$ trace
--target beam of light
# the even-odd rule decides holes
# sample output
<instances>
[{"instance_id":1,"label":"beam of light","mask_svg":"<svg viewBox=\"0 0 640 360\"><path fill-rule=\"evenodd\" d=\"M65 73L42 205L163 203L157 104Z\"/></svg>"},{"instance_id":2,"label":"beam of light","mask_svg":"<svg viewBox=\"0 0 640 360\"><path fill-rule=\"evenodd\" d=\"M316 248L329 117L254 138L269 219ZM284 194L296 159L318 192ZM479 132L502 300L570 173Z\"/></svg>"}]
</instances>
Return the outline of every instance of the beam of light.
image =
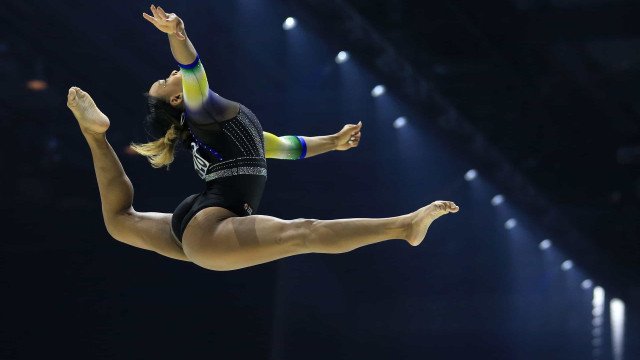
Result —
<instances>
[{"instance_id":1,"label":"beam of light","mask_svg":"<svg viewBox=\"0 0 640 360\"><path fill-rule=\"evenodd\" d=\"M594 307L599 306L604 306L604 304L605 292L603 288L599 286L596 286L593 291L593 297L592 304Z\"/></svg>"},{"instance_id":2,"label":"beam of light","mask_svg":"<svg viewBox=\"0 0 640 360\"><path fill-rule=\"evenodd\" d=\"M593 306L592 313L593 317L592 322L593 327L592 332L592 338L591 342L592 346L592 353L599 355L602 344L602 326L604 321L603 317L605 301L605 292L603 288L597 285L593 290L593 294L592 305Z\"/></svg>"},{"instance_id":3,"label":"beam of light","mask_svg":"<svg viewBox=\"0 0 640 360\"><path fill-rule=\"evenodd\" d=\"M394 128L398 129L406 125L407 121L405 117L400 117L396 119L393 124Z\"/></svg>"},{"instance_id":4,"label":"beam of light","mask_svg":"<svg viewBox=\"0 0 640 360\"><path fill-rule=\"evenodd\" d=\"M517 220L513 218L511 218L507 220L504 225L505 229L510 230L516 227L517 225Z\"/></svg>"},{"instance_id":5,"label":"beam of light","mask_svg":"<svg viewBox=\"0 0 640 360\"><path fill-rule=\"evenodd\" d=\"M340 51L337 55L335 59L336 63L340 64L345 62L349 60L350 56L348 52L344 51Z\"/></svg>"},{"instance_id":6,"label":"beam of light","mask_svg":"<svg viewBox=\"0 0 640 360\"><path fill-rule=\"evenodd\" d=\"M603 322L603 321L602 317L594 317L592 321L592 325L595 327L599 327L602 326Z\"/></svg>"},{"instance_id":7,"label":"beam of light","mask_svg":"<svg viewBox=\"0 0 640 360\"><path fill-rule=\"evenodd\" d=\"M592 311L592 315L595 317L598 317L603 316L604 312L604 306L597 306L599 307L594 307Z\"/></svg>"},{"instance_id":8,"label":"beam of light","mask_svg":"<svg viewBox=\"0 0 640 360\"><path fill-rule=\"evenodd\" d=\"M473 181L477 176L478 174L476 170L475 169L471 169L467 171L464 176L465 180L469 181Z\"/></svg>"},{"instance_id":9,"label":"beam of light","mask_svg":"<svg viewBox=\"0 0 640 360\"><path fill-rule=\"evenodd\" d=\"M539 247L541 250L545 250L549 249L552 245L552 241L548 239L545 239L539 243Z\"/></svg>"},{"instance_id":10,"label":"beam of light","mask_svg":"<svg viewBox=\"0 0 640 360\"><path fill-rule=\"evenodd\" d=\"M600 337L602 334L602 328L600 327L595 327L592 331L592 336L595 337Z\"/></svg>"},{"instance_id":11,"label":"beam of light","mask_svg":"<svg viewBox=\"0 0 640 360\"><path fill-rule=\"evenodd\" d=\"M581 287L586 290L591 288L593 285L593 284L592 280L588 279L586 279L581 283Z\"/></svg>"},{"instance_id":12,"label":"beam of light","mask_svg":"<svg viewBox=\"0 0 640 360\"><path fill-rule=\"evenodd\" d=\"M497 194L492 198L491 203L494 206L498 206L504 202L504 196L500 194Z\"/></svg>"},{"instance_id":13,"label":"beam of light","mask_svg":"<svg viewBox=\"0 0 640 360\"><path fill-rule=\"evenodd\" d=\"M622 360L624 355L624 334L625 312L625 306L624 302L614 297L610 302L610 322L611 330L612 350L613 360Z\"/></svg>"},{"instance_id":14,"label":"beam of light","mask_svg":"<svg viewBox=\"0 0 640 360\"><path fill-rule=\"evenodd\" d=\"M374 97L378 97L382 95L386 92L386 89L384 85L377 85L372 89L371 94Z\"/></svg>"},{"instance_id":15,"label":"beam of light","mask_svg":"<svg viewBox=\"0 0 640 360\"><path fill-rule=\"evenodd\" d=\"M561 267L563 271L567 271L573 268L573 264L572 260L565 260L561 265Z\"/></svg>"},{"instance_id":16,"label":"beam of light","mask_svg":"<svg viewBox=\"0 0 640 360\"><path fill-rule=\"evenodd\" d=\"M297 24L297 23L296 19L292 17L288 17L284 22L282 26L284 30L290 30L294 28Z\"/></svg>"}]
</instances>

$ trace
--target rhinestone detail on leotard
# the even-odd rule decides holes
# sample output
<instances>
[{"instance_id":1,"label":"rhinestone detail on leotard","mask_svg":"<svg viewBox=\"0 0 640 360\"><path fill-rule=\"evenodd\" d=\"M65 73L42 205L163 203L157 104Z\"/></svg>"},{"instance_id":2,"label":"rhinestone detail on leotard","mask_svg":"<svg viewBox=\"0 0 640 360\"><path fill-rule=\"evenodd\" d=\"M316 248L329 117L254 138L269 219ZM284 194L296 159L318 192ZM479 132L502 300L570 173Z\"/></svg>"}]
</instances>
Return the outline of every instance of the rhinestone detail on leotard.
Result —
<instances>
[{"instance_id":1,"label":"rhinestone detail on leotard","mask_svg":"<svg viewBox=\"0 0 640 360\"><path fill-rule=\"evenodd\" d=\"M224 150L231 153L224 153L227 160L223 160L223 156L212 147L206 144L201 140L189 129L195 144L193 147L194 165L199 176L207 182L215 179L229 176L245 174L267 176L267 165L264 153L264 138L258 134L262 135L262 129L255 115L241 104L237 116L232 119L220 122L221 130L229 144L234 146L230 149ZM212 164L197 153L197 148L204 148L219 161ZM229 159L234 153L236 157Z\"/></svg>"}]
</instances>

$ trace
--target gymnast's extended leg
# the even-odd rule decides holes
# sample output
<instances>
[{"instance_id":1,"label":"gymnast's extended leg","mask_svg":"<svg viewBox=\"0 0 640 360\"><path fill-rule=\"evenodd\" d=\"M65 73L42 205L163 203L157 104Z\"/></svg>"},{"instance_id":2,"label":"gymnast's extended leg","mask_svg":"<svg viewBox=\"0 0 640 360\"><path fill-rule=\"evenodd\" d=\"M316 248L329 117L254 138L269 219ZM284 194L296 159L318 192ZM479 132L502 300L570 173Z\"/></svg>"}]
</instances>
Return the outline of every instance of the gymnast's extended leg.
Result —
<instances>
[{"instance_id":1,"label":"gymnast's extended leg","mask_svg":"<svg viewBox=\"0 0 640 360\"><path fill-rule=\"evenodd\" d=\"M386 218L361 218L330 220L304 219L285 220L265 215L255 215L243 217L233 217L233 213L220 208L208 208L201 211L192 219L183 236L183 245L186 255L198 265L214 270L232 270L255 265L298 254L313 253L344 253L363 246L394 239L404 240L415 246L419 245L424 238L431 223L439 217L450 212L457 212L458 208L453 202L437 201L409 214Z\"/></svg>"},{"instance_id":2,"label":"gymnast's extended leg","mask_svg":"<svg viewBox=\"0 0 640 360\"><path fill-rule=\"evenodd\" d=\"M132 208L133 196L133 187L113 149L106 139L106 132L110 124L109 120L96 106L89 94L76 87L72 87L69 91L67 104L78 121L82 132L90 147L102 205L102 211L105 225L110 235L116 239L133 246L153 251L171 258L182 260L188 260L181 248L176 245L172 238L170 227L172 214L151 212L137 212Z\"/></svg>"}]
</instances>

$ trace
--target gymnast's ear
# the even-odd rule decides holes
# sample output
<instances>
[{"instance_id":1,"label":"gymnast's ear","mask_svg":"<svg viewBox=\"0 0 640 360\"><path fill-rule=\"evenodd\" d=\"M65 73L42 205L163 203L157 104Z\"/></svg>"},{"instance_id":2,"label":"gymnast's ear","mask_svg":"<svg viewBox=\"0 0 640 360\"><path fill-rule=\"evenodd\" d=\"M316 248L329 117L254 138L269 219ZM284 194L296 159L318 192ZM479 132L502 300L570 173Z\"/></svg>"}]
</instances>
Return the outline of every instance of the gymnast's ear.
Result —
<instances>
[{"instance_id":1,"label":"gymnast's ear","mask_svg":"<svg viewBox=\"0 0 640 360\"><path fill-rule=\"evenodd\" d=\"M173 107L177 107L181 108L183 104L183 96L182 92L175 95L170 98L170 103Z\"/></svg>"}]
</instances>

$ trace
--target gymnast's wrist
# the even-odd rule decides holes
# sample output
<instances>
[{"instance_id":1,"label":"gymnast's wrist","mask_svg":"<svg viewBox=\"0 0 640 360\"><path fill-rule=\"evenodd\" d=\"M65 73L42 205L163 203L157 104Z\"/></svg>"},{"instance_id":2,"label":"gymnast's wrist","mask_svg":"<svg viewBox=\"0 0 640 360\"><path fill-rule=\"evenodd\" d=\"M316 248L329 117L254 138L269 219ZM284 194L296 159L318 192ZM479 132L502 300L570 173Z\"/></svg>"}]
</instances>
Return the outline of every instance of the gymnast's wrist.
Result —
<instances>
[{"instance_id":1,"label":"gymnast's wrist","mask_svg":"<svg viewBox=\"0 0 640 360\"><path fill-rule=\"evenodd\" d=\"M178 23L176 27L176 32L166 34L170 37L168 38L173 38L181 41L185 41L187 38L186 30L184 24L184 23L178 16ZM182 33L180 34L184 35L184 39L179 38L176 33Z\"/></svg>"},{"instance_id":2,"label":"gymnast's wrist","mask_svg":"<svg viewBox=\"0 0 640 360\"><path fill-rule=\"evenodd\" d=\"M338 134L334 134L327 136L330 141L331 145L331 151L334 151L338 149L339 141L339 139Z\"/></svg>"}]
</instances>

